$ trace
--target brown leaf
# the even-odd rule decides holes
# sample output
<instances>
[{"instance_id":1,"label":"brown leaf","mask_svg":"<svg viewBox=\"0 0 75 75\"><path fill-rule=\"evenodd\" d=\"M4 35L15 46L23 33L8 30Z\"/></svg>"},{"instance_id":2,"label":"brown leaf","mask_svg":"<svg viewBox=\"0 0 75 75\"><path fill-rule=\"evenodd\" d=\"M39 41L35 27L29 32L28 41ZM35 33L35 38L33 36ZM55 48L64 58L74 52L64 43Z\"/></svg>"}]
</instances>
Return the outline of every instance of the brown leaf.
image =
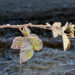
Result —
<instances>
[{"instance_id":1,"label":"brown leaf","mask_svg":"<svg viewBox=\"0 0 75 75\"><path fill-rule=\"evenodd\" d=\"M74 33L74 25L69 25L68 28L70 33L69 34L69 38L75 38Z\"/></svg>"}]
</instances>

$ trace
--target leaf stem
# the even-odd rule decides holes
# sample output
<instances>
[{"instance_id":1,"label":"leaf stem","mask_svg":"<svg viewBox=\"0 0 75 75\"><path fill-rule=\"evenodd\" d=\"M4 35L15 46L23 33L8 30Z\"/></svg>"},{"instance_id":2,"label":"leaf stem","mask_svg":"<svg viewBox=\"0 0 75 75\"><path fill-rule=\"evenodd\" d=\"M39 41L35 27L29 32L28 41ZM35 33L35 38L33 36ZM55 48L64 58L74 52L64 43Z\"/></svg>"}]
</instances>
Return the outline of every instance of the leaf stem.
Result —
<instances>
[{"instance_id":1,"label":"leaf stem","mask_svg":"<svg viewBox=\"0 0 75 75\"><path fill-rule=\"evenodd\" d=\"M22 64L20 62L20 74L18 75L22 75Z\"/></svg>"}]
</instances>

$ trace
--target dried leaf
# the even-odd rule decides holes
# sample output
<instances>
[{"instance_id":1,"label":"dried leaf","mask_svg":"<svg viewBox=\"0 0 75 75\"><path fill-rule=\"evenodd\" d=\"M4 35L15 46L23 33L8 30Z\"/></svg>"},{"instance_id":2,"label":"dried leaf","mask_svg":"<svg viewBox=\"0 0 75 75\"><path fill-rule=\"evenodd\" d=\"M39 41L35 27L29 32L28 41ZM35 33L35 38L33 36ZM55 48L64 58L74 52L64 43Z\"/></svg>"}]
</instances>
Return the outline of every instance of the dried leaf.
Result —
<instances>
[{"instance_id":1,"label":"dried leaf","mask_svg":"<svg viewBox=\"0 0 75 75\"><path fill-rule=\"evenodd\" d=\"M61 22L54 22L52 26L61 27Z\"/></svg>"},{"instance_id":2,"label":"dried leaf","mask_svg":"<svg viewBox=\"0 0 75 75\"><path fill-rule=\"evenodd\" d=\"M68 28L70 33L69 34L70 39L71 38L75 38L74 33L74 25L69 25Z\"/></svg>"},{"instance_id":3,"label":"dried leaf","mask_svg":"<svg viewBox=\"0 0 75 75\"><path fill-rule=\"evenodd\" d=\"M56 38L59 34L59 30L61 26L61 22L53 22L55 23L51 26L53 26L53 30L52 30L54 38ZM58 28L59 28L59 29L58 30Z\"/></svg>"},{"instance_id":4,"label":"dried leaf","mask_svg":"<svg viewBox=\"0 0 75 75\"><path fill-rule=\"evenodd\" d=\"M33 46L28 42L26 42L21 46L20 55L20 64L21 64L26 61L30 59L34 54Z\"/></svg>"},{"instance_id":5,"label":"dried leaf","mask_svg":"<svg viewBox=\"0 0 75 75\"><path fill-rule=\"evenodd\" d=\"M50 27L52 26L48 23L45 24L49 27Z\"/></svg>"},{"instance_id":6,"label":"dried leaf","mask_svg":"<svg viewBox=\"0 0 75 75\"><path fill-rule=\"evenodd\" d=\"M23 34L25 36L29 36L31 31L30 30L29 28L25 27L24 27L21 29L20 30Z\"/></svg>"},{"instance_id":7,"label":"dried leaf","mask_svg":"<svg viewBox=\"0 0 75 75\"><path fill-rule=\"evenodd\" d=\"M33 45L33 49L36 51L40 51L42 49L43 45L42 40L41 41L37 35L32 35L34 36L30 35L29 39L31 44Z\"/></svg>"},{"instance_id":8,"label":"dried leaf","mask_svg":"<svg viewBox=\"0 0 75 75\"><path fill-rule=\"evenodd\" d=\"M17 36L19 37L15 37L11 46L12 49L20 49L22 44L24 44L24 43L27 39L25 37Z\"/></svg>"},{"instance_id":9,"label":"dried leaf","mask_svg":"<svg viewBox=\"0 0 75 75\"><path fill-rule=\"evenodd\" d=\"M66 23L62 28L64 32L67 28L69 24L68 23L67 21Z\"/></svg>"},{"instance_id":10,"label":"dried leaf","mask_svg":"<svg viewBox=\"0 0 75 75\"><path fill-rule=\"evenodd\" d=\"M53 33L53 37L56 38L59 34L58 30L56 29L52 30Z\"/></svg>"},{"instance_id":11,"label":"dried leaf","mask_svg":"<svg viewBox=\"0 0 75 75\"><path fill-rule=\"evenodd\" d=\"M55 38L59 35L61 35L65 32L62 30L62 28L57 29L59 28L54 28L54 30L52 30L53 34L54 39Z\"/></svg>"},{"instance_id":12,"label":"dried leaf","mask_svg":"<svg viewBox=\"0 0 75 75\"><path fill-rule=\"evenodd\" d=\"M67 35L64 33L62 36L63 42L64 52L69 46L70 48L70 40L69 40Z\"/></svg>"}]
</instances>

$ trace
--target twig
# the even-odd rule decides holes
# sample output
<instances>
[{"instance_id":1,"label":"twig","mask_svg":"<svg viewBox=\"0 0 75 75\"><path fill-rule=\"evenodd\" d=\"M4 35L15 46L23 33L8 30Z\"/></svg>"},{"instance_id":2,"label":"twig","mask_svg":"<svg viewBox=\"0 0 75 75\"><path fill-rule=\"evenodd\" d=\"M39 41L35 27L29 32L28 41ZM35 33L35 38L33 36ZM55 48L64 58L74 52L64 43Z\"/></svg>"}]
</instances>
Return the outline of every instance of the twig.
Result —
<instances>
[{"instance_id":1,"label":"twig","mask_svg":"<svg viewBox=\"0 0 75 75\"><path fill-rule=\"evenodd\" d=\"M22 75L22 64L20 64L20 71L19 75Z\"/></svg>"},{"instance_id":2,"label":"twig","mask_svg":"<svg viewBox=\"0 0 75 75\"><path fill-rule=\"evenodd\" d=\"M0 29L3 28L19 28L17 29L22 28L25 26L25 27L29 27L40 28L45 29L52 30L51 26L45 25L34 25L30 23L29 24L17 25L9 25L11 24L2 25L1 24Z\"/></svg>"},{"instance_id":3,"label":"twig","mask_svg":"<svg viewBox=\"0 0 75 75\"><path fill-rule=\"evenodd\" d=\"M40 24L42 25L34 25L30 23L29 24L17 25L12 25L8 24L4 25L0 25L0 29L3 28L1 29L6 28L15 28L20 30L21 28L26 27L30 27L39 28L51 30L54 30L54 26L53 28L49 23L45 23L47 24L45 25ZM75 25L71 25L74 26L75 28ZM60 29L59 27L58 29ZM75 29L74 30L75 32Z\"/></svg>"}]
</instances>

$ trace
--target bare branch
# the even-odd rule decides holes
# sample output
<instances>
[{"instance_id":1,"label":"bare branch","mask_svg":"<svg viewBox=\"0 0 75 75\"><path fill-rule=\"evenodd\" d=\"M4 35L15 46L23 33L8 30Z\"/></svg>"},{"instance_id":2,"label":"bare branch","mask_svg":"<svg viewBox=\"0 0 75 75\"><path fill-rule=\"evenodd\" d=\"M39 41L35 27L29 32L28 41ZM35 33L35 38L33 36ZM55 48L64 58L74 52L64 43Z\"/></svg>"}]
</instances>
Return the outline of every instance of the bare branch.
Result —
<instances>
[{"instance_id":1,"label":"bare branch","mask_svg":"<svg viewBox=\"0 0 75 75\"><path fill-rule=\"evenodd\" d=\"M8 24L4 25L1 25L0 28L19 28L17 29L22 28L25 26L25 27L29 27L40 28L45 29L52 30L51 26L45 25L34 25L30 23L29 24L17 25L12 25Z\"/></svg>"}]
</instances>

